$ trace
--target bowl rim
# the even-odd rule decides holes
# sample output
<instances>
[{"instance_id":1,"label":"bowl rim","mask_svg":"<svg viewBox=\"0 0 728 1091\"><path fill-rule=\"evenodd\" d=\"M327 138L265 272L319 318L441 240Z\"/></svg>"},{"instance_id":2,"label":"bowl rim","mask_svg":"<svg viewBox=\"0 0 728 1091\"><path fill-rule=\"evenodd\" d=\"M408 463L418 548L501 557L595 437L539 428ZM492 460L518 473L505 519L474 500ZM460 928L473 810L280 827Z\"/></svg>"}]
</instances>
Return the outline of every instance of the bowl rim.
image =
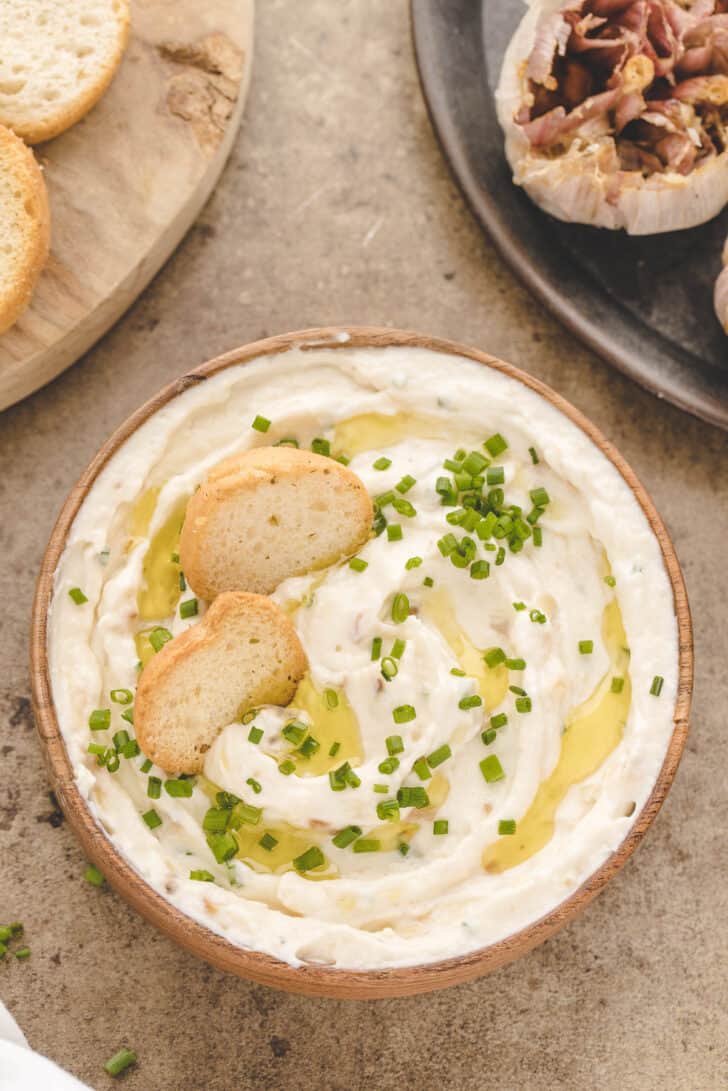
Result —
<instances>
[{"instance_id":1,"label":"bowl rim","mask_svg":"<svg viewBox=\"0 0 728 1091\"><path fill-rule=\"evenodd\" d=\"M32 698L36 724L54 792L86 855L103 873L112 887L141 915L179 945L218 968L259 983L297 993L343 999L407 996L469 981L510 962L547 939L566 924L597 895L634 852L659 810L674 778L686 742L693 681L693 643L691 617L683 575L672 541L649 495L625 459L586 416L548 386L527 373L484 352L456 342L411 331L365 326L337 326L312 328L258 340L207 361L168 384L129 416L106 440L66 497L49 539L41 565L34 598L30 646ZM442 961L378 970L354 970L311 964L294 966L262 952L238 946L186 914L152 888L104 832L75 783L72 766L53 706L47 647L47 619L53 595L55 573L73 522L95 479L118 449L148 418L187 389L228 368L296 348L303 350L412 347L467 359L493 369L529 387L577 425L616 468L636 498L659 544L672 589L678 629L678 682L672 734L651 793L623 840L577 890L541 917L496 943Z\"/></svg>"}]
</instances>

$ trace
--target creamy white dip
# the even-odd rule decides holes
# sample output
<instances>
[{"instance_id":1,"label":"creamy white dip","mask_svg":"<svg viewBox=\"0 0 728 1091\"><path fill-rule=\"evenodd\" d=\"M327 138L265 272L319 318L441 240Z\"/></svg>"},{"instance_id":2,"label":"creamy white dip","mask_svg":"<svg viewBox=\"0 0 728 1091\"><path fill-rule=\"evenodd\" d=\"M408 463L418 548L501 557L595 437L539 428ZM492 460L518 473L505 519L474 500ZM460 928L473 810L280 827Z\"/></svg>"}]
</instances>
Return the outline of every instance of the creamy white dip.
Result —
<instances>
[{"instance_id":1,"label":"creamy white dip","mask_svg":"<svg viewBox=\"0 0 728 1091\"><path fill-rule=\"evenodd\" d=\"M359 969L392 967L448 958L500 940L545 914L575 890L625 837L654 785L671 733L677 674L677 630L671 589L657 541L625 481L582 431L532 390L490 368L420 349L320 349L296 350L221 372L174 399L134 433L97 477L74 523L58 570L50 620L49 650L54 704L81 792L109 837L144 878L175 906L234 942L296 964L312 962ZM112 774L86 748L130 727L108 693L136 685L137 663L138 601L145 557L156 534L218 461L237 452L293 436L305 447L317 436L337 442L374 497L393 489L407 474L417 480L404 495L417 515L383 509L390 524L402 526L401 540L380 533L362 548L363 572L343 564L282 583L273 597L292 613L317 691L333 688L356 716L363 756L351 763L361 784L332 792L328 773L308 777L303 759L291 776L279 772L287 745L278 732L297 710L261 709L253 723L265 732L260 744L249 741L250 724L228 724L213 746L190 798L148 797L148 775L166 779L162 770L142 771L143 755L123 760ZM502 540L476 541L476 559L490 562L488 578L476 579L443 555L437 541L463 527L449 524L435 486L456 449L477 450L496 432L509 444L491 463L504 469L506 502L532 511L531 490L545 487L550 500L539 520L543 539L495 563ZM260 824L244 830L247 838L292 825L300 844L320 844L326 858L325 880L289 866L271 872L259 858L216 863L201 825L211 802L208 781L262 809ZM401 808L402 833L378 851L358 852L332 843L335 832L355 824L370 841L389 827L377 817L376 804L393 799L402 786L420 786L433 794L429 809ZM395 639L407 642L395 677L386 681L371 644L378 636L388 657ZM525 669L486 668L482 653L495 647L525 661ZM399 768L385 774L379 770L391 735L402 736ZM451 753L422 781L411 766L445 746ZM111 708L110 730L89 732L90 712ZM399 623L392 619L393 595L406 593L412 613ZM561 786L552 827L540 787ZM160 617L156 622L176 634L200 619L196 618ZM156 496L148 528L138 526L140 497ZM526 692L532 708L519 712L508 684ZM396 724L394 709L413 706L415 718ZM273 422L266 434L250 427L257 414ZM162 821L152 830L141 817L152 808ZM484 683L485 705L460 706L479 692ZM215 882L193 881L190 871L209 871ZM517 833L499 835L499 824L515 820ZM68 593L79 587L89 601L77 605ZM621 615L630 656L613 622ZM492 716L508 720L485 738ZM664 679L660 696L650 693L655 675ZM447 822L447 834L435 833L435 821ZM356 452L369 435L379 444ZM623 678L622 693L613 692L613 677Z\"/></svg>"}]
</instances>

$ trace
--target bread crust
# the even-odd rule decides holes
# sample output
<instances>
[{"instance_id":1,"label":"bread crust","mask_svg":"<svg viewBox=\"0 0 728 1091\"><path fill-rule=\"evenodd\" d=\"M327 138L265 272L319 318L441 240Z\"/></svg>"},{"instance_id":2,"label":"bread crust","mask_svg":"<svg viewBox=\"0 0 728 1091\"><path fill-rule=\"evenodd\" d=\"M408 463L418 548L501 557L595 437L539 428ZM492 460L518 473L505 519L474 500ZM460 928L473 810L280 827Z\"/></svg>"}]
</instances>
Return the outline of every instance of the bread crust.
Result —
<instances>
[{"instance_id":1,"label":"bread crust","mask_svg":"<svg viewBox=\"0 0 728 1091\"><path fill-rule=\"evenodd\" d=\"M97 73L96 81L73 101L64 103L54 111L51 104L44 103L44 116L33 122L14 119L11 113L0 109L0 123L10 128L28 144L33 145L53 139L82 119L96 104L108 88L121 62L129 40L130 26L129 0L117 0L118 8L114 13L116 17L117 35L114 51Z\"/></svg>"},{"instance_id":2,"label":"bread crust","mask_svg":"<svg viewBox=\"0 0 728 1091\"><path fill-rule=\"evenodd\" d=\"M24 242L23 260L16 270L12 286L9 290L0 290L0 335L15 323L29 303L38 278L47 261L50 244L50 215L47 191L42 171L32 151L10 130L0 124L0 167L6 177L11 176L16 183L18 192L16 216L21 225Z\"/></svg>"},{"instance_id":3,"label":"bread crust","mask_svg":"<svg viewBox=\"0 0 728 1091\"><path fill-rule=\"evenodd\" d=\"M370 537L374 507L365 486L356 474L336 460L310 452L284 446L255 448L223 461L211 470L207 478L190 500L180 541L180 558L187 580L197 594L209 601L225 590L239 589L267 594L273 591L281 579L321 568L357 551ZM308 541L298 563L294 560L282 575L279 565L266 565L266 559L258 551L244 556L246 543L235 543L240 565L244 560L249 571L247 584L236 582L233 548L215 532L214 520L224 510L251 501L259 488L288 489L292 486L310 487L317 499L330 490L330 500L346 500L350 510L348 520L338 523L335 542L328 529L325 541L319 540L317 549ZM286 511L270 512L281 535L285 534ZM227 563L230 571L227 583L218 576L219 569ZM316 512L311 510L311 524L316 521ZM297 552L294 538L292 552Z\"/></svg>"},{"instance_id":4,"label":"bread crust","mask_svg":"<svg viewBox=\"0 0 728 1091\"><path fill-rule=\"evenodd\" d=\"M289 703L307 667L307 659L292 622L278 604L266 597L242 592L231 592L219 596L201 620L164 645L142 671L135 697L134 718L136 737L143 752L158 765L170 772L198 773L203 769L205 753L221 730L243 710L263 704L284 705ZM178 725L170 714L169 693L183 694L186 706L193 705L200 695L185 692L191 659L229 637L245 641L240 631L249 625L251 633L259 634L262 630L270 636L268 643L257 637L256 642L260 658L270 670L254 678L240 674L240 686L231 707L220 707L220 721L209 724L197 723L187 734L187 743L183 749L179 743ZM208 693L204 696L209 701L213 695ZM239 665L231 664L231 669L239 669Z\"/></svg>"}]
</instances>

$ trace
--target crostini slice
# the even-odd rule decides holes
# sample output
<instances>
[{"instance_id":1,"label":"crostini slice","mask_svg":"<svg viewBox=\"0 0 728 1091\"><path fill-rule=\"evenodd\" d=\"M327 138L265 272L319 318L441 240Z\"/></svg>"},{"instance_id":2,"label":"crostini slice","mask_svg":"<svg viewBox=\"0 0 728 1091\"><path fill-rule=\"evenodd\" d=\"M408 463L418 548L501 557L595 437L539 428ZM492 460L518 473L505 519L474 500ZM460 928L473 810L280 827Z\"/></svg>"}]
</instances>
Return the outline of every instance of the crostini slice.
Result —
<instances>
[{"instance_id":1,"label":"crostini slice","mask_svg":"<svg viewBox=\"0 0 728 1091\"><path fill-rule=\"evenodd\" d=\"M364 484L350 469L333 459L291 447L258 447L228 459L216 466L190 500L180 542L180 559L187 581L199 596L209 601L225 591L244 590L262 594L271 593L283 579L323 568L357 551L370 537L374 507Z\"/></svg>"},{"instance_id":2,"label":"crostini slice","mask_svg":"<svg viewBox=\"0 0 728 1091\"><path fill-rule=\"evenodd\" d=\"M250 709L262 704L287 705L307 667L306 657L291 621L280 607L267 597L241 592L226 592L217 597L200 621L164 645L143 670L136 692L134 714L136 737L145 755L169 773L201 773L206 752L222 729Z\"/></svg>"}]
</instances>

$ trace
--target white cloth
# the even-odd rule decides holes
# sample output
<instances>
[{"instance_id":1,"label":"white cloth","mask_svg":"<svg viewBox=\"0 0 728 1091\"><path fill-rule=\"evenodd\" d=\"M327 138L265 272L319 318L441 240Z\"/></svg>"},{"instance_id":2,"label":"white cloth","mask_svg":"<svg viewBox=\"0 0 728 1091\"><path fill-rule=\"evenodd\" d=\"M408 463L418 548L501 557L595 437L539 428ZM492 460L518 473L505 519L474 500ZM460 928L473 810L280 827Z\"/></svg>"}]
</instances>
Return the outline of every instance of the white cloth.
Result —
<instances>
[{"instance_id":1,"label":"white cloth","mask_svg":"<svg viewBox=\"0 0 728 1091\"><path fill-rule=\"evenodd\" d=\"M90 1091L89 1088L61 1069L51 1061L32 1051L16 1022L0 1000L0 1091Z\"/></svg>"}]
</instances>

